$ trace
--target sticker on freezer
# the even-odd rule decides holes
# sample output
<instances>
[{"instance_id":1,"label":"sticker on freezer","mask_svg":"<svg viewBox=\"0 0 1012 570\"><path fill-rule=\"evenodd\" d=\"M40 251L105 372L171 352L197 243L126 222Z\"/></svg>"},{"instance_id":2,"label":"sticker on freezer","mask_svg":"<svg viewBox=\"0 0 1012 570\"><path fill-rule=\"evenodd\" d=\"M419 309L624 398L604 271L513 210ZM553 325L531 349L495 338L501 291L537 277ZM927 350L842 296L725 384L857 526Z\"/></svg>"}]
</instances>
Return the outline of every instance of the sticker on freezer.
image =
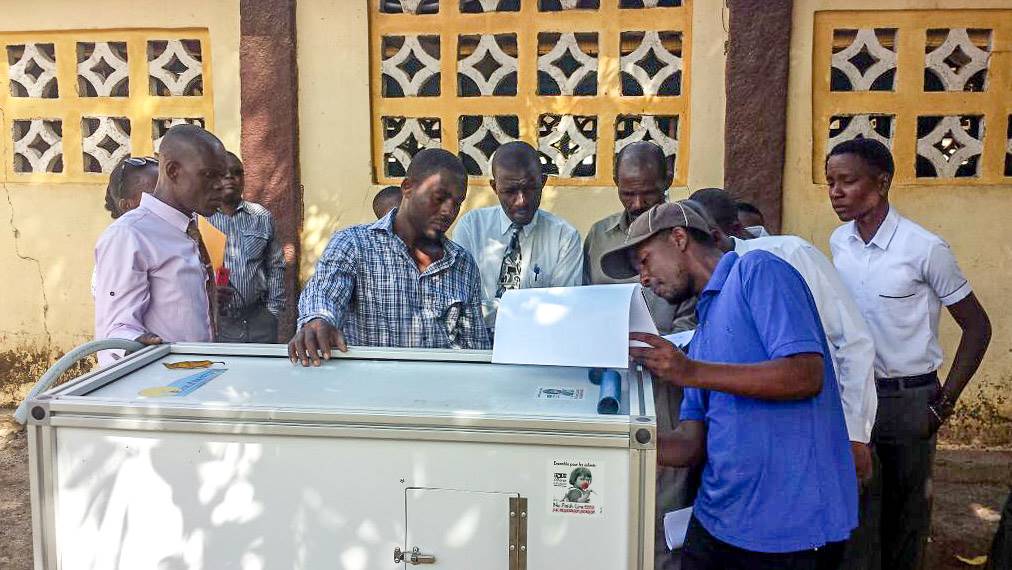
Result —
<instances>
[{"instance_id":1,"label":"sticker on freezer","mask_svg":"<svg viewBox=\"0 0 1012 570\"><path fill-rule=\"evenodd\" d=\"M569 400L582 400L584 397L584 388L560 387L539 387L537 393L537 399Z\"/></svg>"},{"instance_id":2,"label":"sticker on freezer","mask_svg":"<svg viewBox=\"0 0 1012 570\"><path fill-rule=\"evenodd\" d=\"M190 375L164 386L157 386L145 388L139 391L137 395L147 398L174 397L180 397L187 396L218 376L226 372L226 369L218 368L213 368L202 372Z\"/></svg>"},{"instance_id":3,"label":"sticker on freezer","mask_svg":"<svg viewBox=\"0 0 1012 570\"><path fill-rule=\"evenodd\" d=\"M567 460L552 460L549 471L549 487L550 512L554 514L577 517L596 517L604 514L602 488L603 490L603 469L599 463L591 461Z\"/></svg>"}]
</instances>

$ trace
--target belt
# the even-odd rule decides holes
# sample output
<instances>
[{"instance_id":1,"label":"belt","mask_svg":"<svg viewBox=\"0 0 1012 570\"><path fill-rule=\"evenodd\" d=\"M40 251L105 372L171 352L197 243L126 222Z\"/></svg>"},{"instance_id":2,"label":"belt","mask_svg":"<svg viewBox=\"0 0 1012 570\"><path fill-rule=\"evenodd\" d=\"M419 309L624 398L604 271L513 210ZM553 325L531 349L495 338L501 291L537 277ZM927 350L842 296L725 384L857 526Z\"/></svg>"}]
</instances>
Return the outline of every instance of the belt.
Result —
<instances>
[{"instance_id":1,"label":"belt","mask_svg":"<svg viewBox=\"0 0 1012 570\"><path fill-rule=\"evenodd\" d=\"M938 379L936 371L920 375L904 377L876 379L876 384L879 391L898 391L902 390L922 387L934 384Z\"/></svg>"}]
</instances>

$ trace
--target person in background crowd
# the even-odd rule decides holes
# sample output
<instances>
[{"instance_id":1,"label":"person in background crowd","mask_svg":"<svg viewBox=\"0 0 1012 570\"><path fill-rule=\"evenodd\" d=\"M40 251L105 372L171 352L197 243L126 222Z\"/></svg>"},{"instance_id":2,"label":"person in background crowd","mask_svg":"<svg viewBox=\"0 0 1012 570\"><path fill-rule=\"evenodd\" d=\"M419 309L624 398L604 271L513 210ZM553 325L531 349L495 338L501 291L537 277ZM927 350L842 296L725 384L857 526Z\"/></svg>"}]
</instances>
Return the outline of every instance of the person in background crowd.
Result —
<instances>
[{"instance_id":1,"label":"person in background crowd","mask_svg":"<svg viewBox=\"0 0 1012 570\"><path fill-rule=\"evenodd\" d=\"M209 257L198 232L195 214L210 216L221 205L226 165L225 150L220 140L211 133L193 125L181 125L170 128L160 147L158 180L154 192L142 195L139 207L122 215L102 233L95 250L96 274L96 338L119 338L136 340L145 344L185 341L201 342L214 340L214 282ZM116 357L107 351L99 355L100 364L108 364Z\"/></svg>"},{"instance_id":2,"label":"person in background crowd","mask_svg":"<svg viewBox=\"0 0 1012 570\"><path fill-rule=\"evenodd\" d=\"M156 158L150 157L133 157L127 156L120 160L112 170L105 194L105 208L114 220L129 211L138 207L143 193L149 193L154 190L158 175L158 162ZM93 268L90 284L91 295L95 297L96 277L95 267Z\"/></svg>"},{"instance_id":3,"label":"person in background crowd","mask_svg":"<svg viewBox=\"0 0 1012 570\"><path fill-rule=\"evenodd\" d=\"M105 208L114 219L139 206L142 194L153 192L158 176L158 159L151 157L133 157L127 156L120 160L111 172L105 195Z\"/></svg>"},{"instance_id":4,"label":"person in background crowd","mask_svg":"<svg viewBox=\"0 0 1012 570\"><path fill-rule=\"evenodd\" d=\"M273 215L261 205L243 199L244 185L244 171L242 162L234 153L227 152L222 204L218 212L209 218L210 223L227 235L224 264L227 269L228 285L218 287L219 322L218 340L222 342L277 343L278 318L285 305L284 277L285 273L285 258L276 235Z\"/></svg>"},{"instance_id":5,"label":"person in background crowd","mask_svg":"<svg viewBox=\"0 0 1012 570\"><path fill-rule=\"evenodd\" d=\"M330 358L332 347L345 352L348 345L396 347L487 349L491 346L481 312L481 282L477 266L467 251L444 236L458 215L467 190L467 175L463 163L454 155L442 149L424 149L413 157L402 185L403 203L373 224L355 226L335 233L317 264L316 271L300 295L298 331L288 345L291 362L315 366Z\"/></svg>"},{"instance_id":6,"label":"person in background crowd","mask_svg":"<svg viewBox=\"0 0 1012 570\"><path fill-rule=\"evenodd\" d=\"M735 203L739 221L746 231L756 237L766 237L770 235L765 226L765 222L763 214L757 207L750 203L742 201Z\"/></svg>"},{"instance_id":7,"label":"person in background crowd","mask_svg":"<svg viewBox=\"0 0 1012 570\"><path fill-rule=\"evenodd\" d=\"M869 325L876 347L875 371L879 406L872 441L882 467L875 474L880 477L881 492L875 494L858 536L878 537L881 542L881 567L890 570L921 568L929 529L932 498L930 482L937 430L953 412L958 398L977 370L989 344L991 332L989 319L962 273L947 242L901 215L889 202L889 190L894 171L892 155L885 145L869 138L842 142L831 150L825 164L829 199L840 220L846 223L835 230L829 240L834 263ZM938 337L940 307L946 306L963 333L945 384L941 386L936 372L944 360ZM870 543L853 543L848 547L847 568L878 568L876 547Z\"/></svg>"},{"instance_id":8,"label":"person in background crowd","mask_svg":"<svg viewBox=\"0 0 1012 570\"><path fill-rule=\"evenodd\" d=\"M689 195L690 200L703 206L706 211L710 214L722 232L728 236L745 240L757 237L749 232L739 220L738 211L733 200L729 199L727 193L721 188L703 188Z\"/></svg>"},{"instance_id":9,"label":"person in background crowd","mask_svg":"<svg viewBox=\"0 0 1012 570\"><path fill-rule=\"evenodd\" d=\"M774 236L745 240L727 237L704 207L700 205L699 211L711 226L711 232L719 248L725 253L732 251L743 257L747 252L758 250L770 252L791 265L801 275L813 296L826 337L840 390L845 419L858 478L861 483L867 481L872 475L872 456L869 444L877 410L877 400L873 369L875 349L871 334L860 311L830 260L810 243L796 236ZM723 191L719 194L711 193L712 202L733 203L729 195ZM697 203L688 199L686 208Z\"/></svg>"},{"instance_id":10,"label":"person in background crowd","mask_svg":"<svg viewBox=\"0 0 1012 570\"><path fill-rule=\"evenodd\" d=\"M583 285L638 282L635 276L623 279L616 279L606 274L601 266L600 260L603 253L624 243L628 237L631 224L650 208L665 201L671 178L667 160L661 148L653 142L643 141L632 143L623 148L616 159L615 180L623 211L609 216L595 223L588 233L584 244ZM658 466L656 476L655 527L655 567L659 570L678 570L678 561L670 556L664 539L663 520L664 513L691 505L694 486L690 470ZM689 300L679 305L672 305L645 287L642 291L648 309L661 335L695 328L695 303ZM653 385L658 429L673 429L678 423L682 394L681 387L656 383Z\"/></svg>"},{"instance_id":11,"label":"person in background crowd","mask_svg":"<svg viewBox=\"0 0 1012 570\"><path fill-rule=\"evenodd\" d=\"M582 283L583 262L580 235L574 227L564 220L540 208L541 194L547 178L542 172L538 153L530 144L514 140L499 147L493 155L491 188L499 200L499 205L470 211L462 216L456 227L453 239L472 255L477 263L481 274L485 302L484 311L487 326L493 330L499 300L504 292L511 289L578 286Z\"/></svg>"},{"instance_id":12,"label":"person in background crowd","mask_svg":"<svg viewBox=\"0 0 1012 570\"><path fill-rule=\"evenodd\" d=\"M666 200L667 191L671 183L671 173L662 149L652 141L638 141L625 146L617 156L615 166L615 179L619 198L624 210L596 222L587 234L584 244L583 267L583 285L637 282L635 278L623 280L615 280L606 275L600 267L600 256L609 249L624 242L627 236L630 224L645 211ZM663 334L693 329L695 325L694 308L691 303L675 308L644 288L644 299L659 331Z\"/></svg>"},{"instance_id":13,"label":"person in background crowd","mask_svg":"<svg viewBox=\"0 0 1012 570\"><path fill-rule=\"evenodd\" d=\"M629 348L631 359L647 367L656 381L684 386L681 420L676 430L658 430L658 460L662 465L682 466L705 462L703 477L682 552L683 570L767 569L831 569L838 563L844 541L857 523L857 485L835 373L815 303L802 277L789 264L767 252L721 253L710 234L710 225L690 204L676 202L657 206L632 223L627 242L605 254L601 267L614 278L627 278L638 273L642 284L673 304L696 296L699 324L686 355L661 336L632 332L630 339L650 346Z\"/></svg>"},{"instance_id":14,"label":"person in background crowd","mask_svg":"<svg viewBox=\"0 0 1012 570\"><path fill-rule=\"evenodd\" d=\"M372 207L375 215L377 219L383 218L389 211L399 206L401 202L401 188L398 186L387 186L380 190L374 197Z\"/></svg>"}]
</instances>

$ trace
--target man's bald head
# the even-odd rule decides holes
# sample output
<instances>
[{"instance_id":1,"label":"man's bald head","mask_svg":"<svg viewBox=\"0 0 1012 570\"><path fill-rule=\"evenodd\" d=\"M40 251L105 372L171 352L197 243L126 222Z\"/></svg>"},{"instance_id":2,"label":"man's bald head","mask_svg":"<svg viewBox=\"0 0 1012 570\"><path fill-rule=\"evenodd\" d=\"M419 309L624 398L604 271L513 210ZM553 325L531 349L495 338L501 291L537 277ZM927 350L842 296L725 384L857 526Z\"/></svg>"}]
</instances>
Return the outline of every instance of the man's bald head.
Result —
<instances>
[{"instance_id":1,"label":"man's bald head","mask_svg":"<svg viewBox=\"0 0 1012 570\"><path fill-rule=\"evenodd\" d=\"M663 150L653 142L639 141L630 144L623 148L616 159L615 172L615 181L618 188L619 198L624 208L627 220L631 221L652 207L664 201L666 192L671 182Z\"/></svg>"},{"instance_id":2,"label":"man's bald head","mask_svg":"<svg viewBox=\"0 0 1012 570\"><path fill-rule=\"evenodd\" d=\"M504 144L497 149L493 155L491 167L494 178L498 169L514 172L526 172L533 171L541 174L541 162L537 151L529 143L522 141L512 141Z\"/></svg>"},{"instance_id":3,"label":"man's bald head","mask_svg":"<svg viewBox=\"0 0 1012 570\"><path fill-rule=\"evenodd\" d=\"M693 201L701 205L709 214L724 234L741 239L750 239L754 237L745 230L738 218L735 202L729 193L719 188L706 188L695 191L689 198Z\"/></svg>"},{"instance_id":4,"label":"man's bald head","mask_svg":"<svg viewBox=\"0 0 1012 570\"><path fill-rule=\"evenodd\" d=\"M659 178L667 180L668 176L667 159L662 148L658 145L649 141L637 141L625 146L619 153L616 159L615 170L616 181L623 170L649 171Z\"/></svg>"},{"instance_id":5,"label":"man's bald head","mask_svg":"<svg viewBox=\"0 0 1012 570\"><path fill-rule=\"evenodd\" d=\"M224 156L226 151L222 142L212 133L196 125L184 124L171 127L163 138L159 148L159 156L162 162L182 157L195 153L215 153L219 152Z\"/></svg>"},{"instance_id":6,"label":"man's bald head","mask_svg":"<svg viewBox=\"0 0 1012 570\"><path fill-rule=\"evenodd\" d=\"M187 215L196 212L206 216L213 214L222 203L223 183L227 171L226 152L223 144L216 136L200 127L188 124L171 127L162 140L159 150L159 177L154 196Z\"/></svg>"}]
</instances>

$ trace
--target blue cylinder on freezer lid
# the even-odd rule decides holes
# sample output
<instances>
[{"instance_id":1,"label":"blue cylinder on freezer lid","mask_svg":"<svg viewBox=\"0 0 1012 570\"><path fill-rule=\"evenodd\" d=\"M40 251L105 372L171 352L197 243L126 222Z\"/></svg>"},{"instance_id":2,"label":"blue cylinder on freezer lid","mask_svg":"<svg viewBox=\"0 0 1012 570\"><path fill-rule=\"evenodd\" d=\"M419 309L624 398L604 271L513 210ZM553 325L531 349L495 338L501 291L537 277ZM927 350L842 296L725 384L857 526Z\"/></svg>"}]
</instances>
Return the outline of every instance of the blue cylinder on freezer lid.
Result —
<instances>
[{"instance_id":1,"label":"blue cylinder on freezer lid","mask_svg":"<svg viewBox=\"0 0 1012 570\"><path fill-rule=\"evenodd\" d=\"M601 375L600 390L600 394L598 406L598 414L617 414L620 409L621 385L621 376L617 371L611 370L607 370Z\"/></svg>"}]
</instances>

